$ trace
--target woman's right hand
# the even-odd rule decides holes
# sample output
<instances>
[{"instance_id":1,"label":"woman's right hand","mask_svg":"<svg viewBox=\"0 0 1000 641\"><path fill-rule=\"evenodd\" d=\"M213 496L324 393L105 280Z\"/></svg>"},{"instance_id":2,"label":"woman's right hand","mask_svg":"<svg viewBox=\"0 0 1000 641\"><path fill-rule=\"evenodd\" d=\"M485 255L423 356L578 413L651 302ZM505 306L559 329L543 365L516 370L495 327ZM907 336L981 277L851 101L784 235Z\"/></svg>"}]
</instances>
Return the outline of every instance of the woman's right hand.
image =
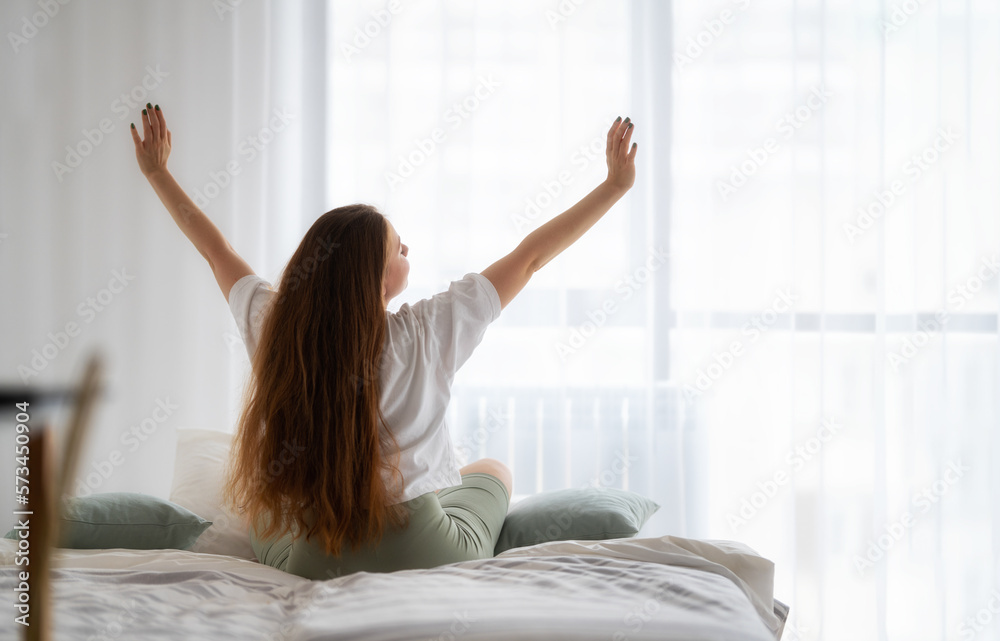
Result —
<instances>
[{"instance_id":1,"label":"woman's right hand","mask_svg":"<svg viewBox=\"0 0 1000 641\"><path fill-rule=\"evenodd\" d=\"M634 161L637 149L637 143L629 145L634 124L628 117L623 121L618 117L608 133L607 150L608 177L606 182L625 192L633 186L635 178L635 166Z\"/></svg>"},{"instance_id":2,"label":"woman's right hand","mask_svg":"<svg viewBox=\"0 0 1000 641\"><path fill-rule=\"evenodd\" d=\"M135 126L131 125L131 131L136 150L136 156L141 172L147 177L155 173L166 169L166 164L171 148L171 132L167 129L164 116L158 105L154 107L148 103L142 113L143 133L143 139L141 139Z\"/></svg>"}]
</instances>

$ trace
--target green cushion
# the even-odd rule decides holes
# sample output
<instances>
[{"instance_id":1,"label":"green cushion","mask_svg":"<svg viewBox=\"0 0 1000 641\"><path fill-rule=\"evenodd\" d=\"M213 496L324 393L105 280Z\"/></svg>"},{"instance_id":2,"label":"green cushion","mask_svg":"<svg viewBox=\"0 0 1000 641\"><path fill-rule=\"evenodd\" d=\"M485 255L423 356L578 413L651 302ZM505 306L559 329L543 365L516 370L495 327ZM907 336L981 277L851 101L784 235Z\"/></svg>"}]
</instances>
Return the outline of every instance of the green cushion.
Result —
<instances>
[{"instance_id":1,"label":"green cushion","mask_svg":"<svg viewBox=\"0 0 1000 641\"><path fill-rule=\"evenodd\" d=\"M114 492L95 494L85 497L66 497L63 502L61 533L59 547L77 549L125 548L130 549L188 549L212 523L176 504L160 498L140 493ZM20 538L16 527L4 536L9 539Z\"/></svg>"},{"instance_id":2,"label":"green cushion","mask_svg":"<svg viewBox=\"0 0 1000 641\"><path fill-rule=\"evenodd\" d=\"M647 498L631 492L609 488L585 488L550 491L530 496L513 505L507 515L494 551L496 555L508 549L557 540L596 540L631 537L637 533L649 518L660 506Z\"/></svg>"}]
</instances>

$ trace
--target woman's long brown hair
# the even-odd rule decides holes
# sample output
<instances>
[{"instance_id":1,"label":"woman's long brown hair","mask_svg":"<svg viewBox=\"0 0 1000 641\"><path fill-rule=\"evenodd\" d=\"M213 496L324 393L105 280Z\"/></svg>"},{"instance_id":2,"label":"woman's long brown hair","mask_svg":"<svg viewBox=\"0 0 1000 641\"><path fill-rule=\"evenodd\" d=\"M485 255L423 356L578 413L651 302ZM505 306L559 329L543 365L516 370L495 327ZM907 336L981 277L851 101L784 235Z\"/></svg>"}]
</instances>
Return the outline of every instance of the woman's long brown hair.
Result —
<instances>
[{"instance_id":1,"label":"woman's long brown hair","mask_svg":"<svg viewBox=\"0 0 1000 641\"><path fill-rule=\"evenodd\" d=\"M389 525L403 526L406 516L396 500L402 480L397 466L398 450L380 412L379 366L387 330L382 284L389 257L387 221L376 208L360 204L337 208L322 215L310 228L284 270L273 301L265 313L245 393L224 489L226 501L256 527L259 540L290 532L317 542L331 555L339 555L346 543L356 550L364 543L377 541ZM401 483L387 488L382 471Z\"/></svg>"}]
</instances>

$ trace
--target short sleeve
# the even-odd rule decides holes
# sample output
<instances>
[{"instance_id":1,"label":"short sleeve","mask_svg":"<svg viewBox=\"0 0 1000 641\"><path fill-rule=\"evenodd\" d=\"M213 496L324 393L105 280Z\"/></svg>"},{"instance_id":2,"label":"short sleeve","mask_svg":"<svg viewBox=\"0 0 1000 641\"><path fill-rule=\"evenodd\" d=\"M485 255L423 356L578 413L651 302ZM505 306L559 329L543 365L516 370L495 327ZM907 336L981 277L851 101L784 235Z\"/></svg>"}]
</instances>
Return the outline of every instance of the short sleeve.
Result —
<instances>
[{"instance_id":1,"label":"short sleeve","mask_svg":"<svg viewBox=\"0 0 1000 641\"><path fill-rule=\"evenodd\" d=\"M250 274L238 280L230 290L229 299L229 305L241 337L247 349L248 356L252 359L256 346L261 324L263 319L262 314L275 294L268 282L254 274Z\"/></svg>"},{"instance_id":2,"label":"short sleeve","mask_svg":"<svg viewBox=\"0 0 1000 641\"><path fill-rule=\"evenodd\" d=\"M449 380L467 360L481 341L488 326L499 316L501 309L499 296L491 282L484 276L478 273L468 273L460 280L452 282L447 290L412 305L411 312L423 330L416 333L422 336L428 356L433 357Z\"/></svg>"}]
</instances>

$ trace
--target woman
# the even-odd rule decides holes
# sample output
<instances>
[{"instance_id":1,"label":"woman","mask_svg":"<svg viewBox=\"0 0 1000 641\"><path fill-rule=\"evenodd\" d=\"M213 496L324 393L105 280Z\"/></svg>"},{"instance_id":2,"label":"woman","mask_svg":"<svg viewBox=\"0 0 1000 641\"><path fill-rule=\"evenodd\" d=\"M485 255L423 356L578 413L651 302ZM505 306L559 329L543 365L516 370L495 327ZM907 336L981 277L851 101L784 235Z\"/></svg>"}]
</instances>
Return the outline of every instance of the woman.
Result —
<instances>
[{"instance_id":1,"label":"woman","mask_svg":"<svg viewBox=\"0 0 1000 641\"><path fill-rule=\"evenodd\" d=\"M138 165L175 221L207 261L230 306L250 356L252 366L225 487L228 502L246 515L257 560L306 578L323 579L355 572L422 568L492 556L509 504L512 486L511 470L497 460L483 459L458 469L444 417L454 376L481 340L486 328L527 283L531 275L583 235L633 186L637 145L629 145L633 124L618 117L607 134L608 178L574 206L529 234L512 252L480 272L453 282L447 291L389 313L386 304L407 287L408 249L388 220L371 205L351 205L335 209L317 218L288 262L276 290L255 274L174 180L166 168L172 138L161 109L148 104L142 113L143 135L131 126Z\"/></svg>"}]
</instances>

